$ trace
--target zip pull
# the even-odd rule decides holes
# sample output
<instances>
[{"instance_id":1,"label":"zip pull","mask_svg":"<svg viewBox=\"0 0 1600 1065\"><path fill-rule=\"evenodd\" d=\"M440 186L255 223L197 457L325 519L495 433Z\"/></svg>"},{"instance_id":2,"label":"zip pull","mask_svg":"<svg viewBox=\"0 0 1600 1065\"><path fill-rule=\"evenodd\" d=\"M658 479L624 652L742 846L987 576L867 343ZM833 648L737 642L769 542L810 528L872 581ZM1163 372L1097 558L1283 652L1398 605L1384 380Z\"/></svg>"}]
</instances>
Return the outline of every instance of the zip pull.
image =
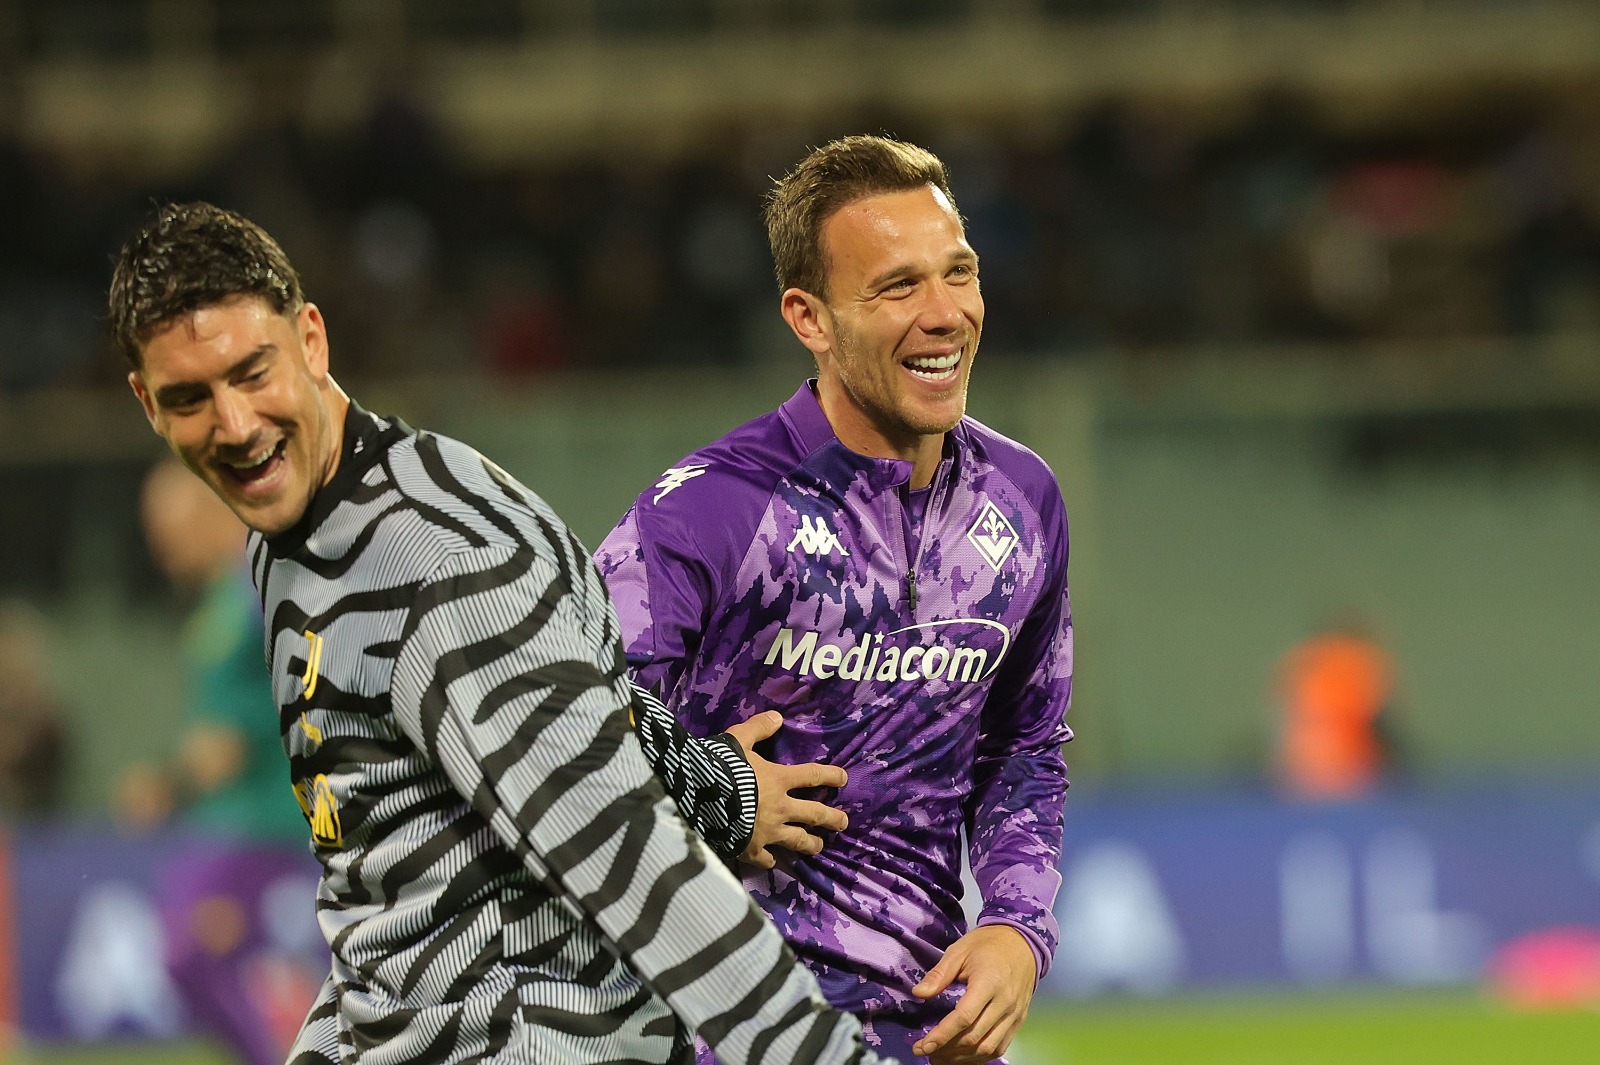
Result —
<instances>
[{"instance_id":1,"label":"zip pull","mask_svg":"<svg viewBox=\"0 0 1600 1065\"><path fill-rule=\"evenodd\" d=\"M917 604L917 586L915 570L910 568L907 574L909 607L913 621L915 619Z\"/></svg>"}]
</instances>

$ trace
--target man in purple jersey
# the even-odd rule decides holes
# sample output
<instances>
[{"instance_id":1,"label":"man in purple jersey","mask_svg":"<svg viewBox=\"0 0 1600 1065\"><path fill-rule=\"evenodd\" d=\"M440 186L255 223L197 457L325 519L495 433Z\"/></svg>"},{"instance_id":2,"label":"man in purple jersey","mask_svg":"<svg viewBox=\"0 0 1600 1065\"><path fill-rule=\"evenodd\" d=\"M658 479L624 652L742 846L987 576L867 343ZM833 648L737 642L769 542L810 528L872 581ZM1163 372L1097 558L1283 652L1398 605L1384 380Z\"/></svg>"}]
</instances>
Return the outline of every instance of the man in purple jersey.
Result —
<instances>
[{"instance_id":1,"label":"man in purple jersey","mask_svg":"<svg viewBox=\"0 0 1600 1065\"><path fill-rule=\"evenodd\" d=\"M1072 656L1065 507L1051 470L1031 451L964 416L967 385L983 322L977 256L966 240L941 161L923 149L881 137L849 137L818 148L775 186L766 214L786 322L815 358L818 373L779 408L683 459L638 498L597 554L620 615L636 681L659 692L693 733L712 734L776 706L770 765L753 756L765 792L784 791L783 763L829 762L849 775L831 800L849 821L825 841L791 825L787 853L746 850L743 882L817 976L830 1003L862 1016L870 1045L906 1060L925 1054L937 1065L984 1062L1006 1051L1059 938L1051 910L1058 885ZM983 904L976 928L967 930L961 903L962 830Z\"/></svg>"}]
</instances>

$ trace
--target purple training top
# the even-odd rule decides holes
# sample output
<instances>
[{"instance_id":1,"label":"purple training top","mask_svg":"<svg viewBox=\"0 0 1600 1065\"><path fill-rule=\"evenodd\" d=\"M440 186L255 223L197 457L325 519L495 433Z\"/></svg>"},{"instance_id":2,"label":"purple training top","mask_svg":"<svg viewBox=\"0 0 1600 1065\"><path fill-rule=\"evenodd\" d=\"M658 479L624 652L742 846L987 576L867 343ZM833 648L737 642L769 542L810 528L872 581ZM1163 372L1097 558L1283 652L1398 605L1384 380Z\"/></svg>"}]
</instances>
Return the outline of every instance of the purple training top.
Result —
<instances>
[{"instance_id":1,"label":"purple training top","mask_svg":"<svg viewBox=\"0 0 1600 1065\"><path fill-rule=\"evenodd\" d=\"M628 659L640 684L657 690L693 734L710 735L765 709L780 708L787 722L764 754L782 763L821 761L845 767L850 782L831 800L851 821L816 857L782 853L773 872L743 868L745 885L817 977L832 1005L915 1029L949 1012L958 991L923 1004L909 992L963 931L960 832L969 829L971 864L984 901L979 924L1008 923L1029 939L1043 974L1059 938L1053 915L1066 777L1062 754L1073 664L1066 515L1056 480L1039 456L968 417L947 436L943 458L922 507L911 506L910 462L860 456L837 440L810 387L803 385L787 403L689 456L641 495L596 555L621 619Z\"/></svg>"}]
</instances>

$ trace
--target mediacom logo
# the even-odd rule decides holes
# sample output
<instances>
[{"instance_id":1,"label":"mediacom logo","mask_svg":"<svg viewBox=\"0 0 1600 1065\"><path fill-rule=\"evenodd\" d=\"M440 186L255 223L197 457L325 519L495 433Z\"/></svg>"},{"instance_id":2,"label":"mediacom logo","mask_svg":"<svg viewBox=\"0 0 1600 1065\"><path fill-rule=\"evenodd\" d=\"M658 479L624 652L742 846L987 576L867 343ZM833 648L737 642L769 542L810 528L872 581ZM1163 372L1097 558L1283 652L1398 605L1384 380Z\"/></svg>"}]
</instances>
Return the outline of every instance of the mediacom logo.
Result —
<instances>
[{"instance_id":1,"label":"mediacom logo","mask_svg":"<svg viewBox=\"0 0 1600 1065\"><path fill-rule=\"evenodd\" d=\"M995 672L1010 646L1011 631L999 622L984 619L952 619L909 626L884 634L870 633L854 645L819 640L818 632L781 628L763 661L808 678L889 681L940 680L952 682L982 681ZM992 652L963 641L961 646L947 647L940 643L903 647L892 638L921 630L941 630L954 626L979 626L996 630L1000 635L1000 647Z\"/></svg>"}]
</instances>

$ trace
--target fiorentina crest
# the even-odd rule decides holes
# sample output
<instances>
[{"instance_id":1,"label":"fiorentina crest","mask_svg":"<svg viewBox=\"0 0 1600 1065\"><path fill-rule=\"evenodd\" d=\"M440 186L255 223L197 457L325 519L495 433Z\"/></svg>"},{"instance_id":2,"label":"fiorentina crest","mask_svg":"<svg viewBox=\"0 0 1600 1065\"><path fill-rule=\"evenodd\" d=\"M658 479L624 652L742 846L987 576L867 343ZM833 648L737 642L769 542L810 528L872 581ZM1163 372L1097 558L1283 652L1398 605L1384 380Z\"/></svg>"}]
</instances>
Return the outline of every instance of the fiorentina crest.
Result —
<instances>
[{"instance_id":1,"label":"fiorentina crest","mask_svg":"<svg viewBox=\"0 0 1600 1065\"><path fill-rule=\"evenodd\" d=\"M986 562L997 572L1017 546L1020 539L1014 527L1001 511L990 500L967 532L966 536Z\"/></svg>"}]
</instances>

